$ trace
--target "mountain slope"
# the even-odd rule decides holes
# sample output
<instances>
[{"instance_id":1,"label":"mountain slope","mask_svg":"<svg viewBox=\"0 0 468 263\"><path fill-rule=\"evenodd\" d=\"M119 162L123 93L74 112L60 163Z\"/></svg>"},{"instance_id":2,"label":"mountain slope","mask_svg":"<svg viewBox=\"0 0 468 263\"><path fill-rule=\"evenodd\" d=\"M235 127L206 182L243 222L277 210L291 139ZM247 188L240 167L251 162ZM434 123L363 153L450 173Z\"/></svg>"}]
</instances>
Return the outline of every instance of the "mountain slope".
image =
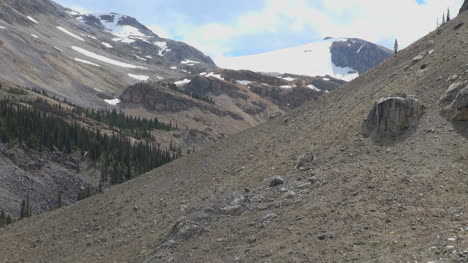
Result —
<instances>
[{"instance_id":1,"label":"mountain slope","mask_svg":"<svg viewBox=\"0 0 468 263\"><path fill-rule=\"evenodd\" d=\"M336 78L349 81L366 72L392 55L392 51L377 45L360 39L346 38L337 39L331 38L326 38L325 40L311 43L302 46L284 49L256 55L240 57L223 58L218 61L219 66L232 69L246 69L264 72L276 72L297 74L301 75L318 76L330 75Z\"/></svg>"},{"instance_id":2,"label":"mountain slope","mask_svg":"<svg viewBox=\"0 0 468 263\"><path fill-rule=\"evenodd\" d=\"M260 262L430 262L467 262L466 250L468 246L466 202L468 125L466 121L449 122L439 114L438 100L453 83L468 81L466 64L468 43L468 13L465 12L369 72L333 92L305 105L285 116L228 138L213 147L185 157L99 195L62 209L17 223L0 230L0 257L9 262L27 261L50 262L114 262ZM362 123L376 100L404 92L415 96L427 107L416 131L390 143L376 143L360 134ZM302 170L295 169L297 156L312 152L316 157L310 169ZM273 176L284 176L284 185L269 187Z\"/></svg>"}]
</instances>

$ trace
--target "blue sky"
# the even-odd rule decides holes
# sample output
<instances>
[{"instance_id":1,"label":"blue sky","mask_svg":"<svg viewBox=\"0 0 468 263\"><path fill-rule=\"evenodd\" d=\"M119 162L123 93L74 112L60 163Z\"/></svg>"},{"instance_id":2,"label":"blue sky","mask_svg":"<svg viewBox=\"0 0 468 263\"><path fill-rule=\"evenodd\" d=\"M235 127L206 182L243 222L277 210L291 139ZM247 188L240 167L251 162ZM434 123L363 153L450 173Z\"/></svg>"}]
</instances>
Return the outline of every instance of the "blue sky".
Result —
<instances>
[{"instance_id":1,"label":"blue sky","mask_svg":"<svg viewBox=\"0 0 468 263\"><path fill-rule=\"evenodd\" d=\"M55 0L60 4L78 11L99 13L116 12L134 17L161 36L186 42L196 47L214 58L218 57L250 55L278 49L296 46L319 40L327 36L338 37L359 37L391 48L396 37L399 41L401 46L405 47L435 28L437 18L441 19L443 12L450 8L453 17L456 13L464 0L296 0L111 0Z\"/></svg>"}]
</instances>

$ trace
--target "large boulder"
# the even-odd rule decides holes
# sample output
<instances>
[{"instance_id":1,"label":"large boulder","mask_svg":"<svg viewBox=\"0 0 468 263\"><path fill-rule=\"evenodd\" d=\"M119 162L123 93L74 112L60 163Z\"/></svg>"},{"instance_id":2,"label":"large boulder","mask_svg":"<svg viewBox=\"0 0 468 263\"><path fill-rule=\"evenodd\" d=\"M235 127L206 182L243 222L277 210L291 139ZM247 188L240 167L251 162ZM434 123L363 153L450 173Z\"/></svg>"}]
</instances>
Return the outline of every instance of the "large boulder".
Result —
<instances>
[{"instance_id":1,"label":"large boulder","mask_svg":"<svg viewBox=\"0 0 468 263\"><path fill-rule=\"evenodd\" d=\"M404 94L388 97L379 99L374 105L362 125L362 131L365 136L377 140L388 138L393 138L399 136L408 131L416 128L420 119L424 112L425 106L416 99L412 97L409 97Z\"/></svg>"},{"instance_id":2,"label":"large boulder","mask_svg":"<svg viewBox=\"0 0 468 263\"><path fill-rule=\"evenodd\" d=\"M440 99L439 104L439 108L440 112L447 120L452 121L468 121L468 87L467 83L460 82L456 82L449 87Z\"/></svg>"}]
</instances>

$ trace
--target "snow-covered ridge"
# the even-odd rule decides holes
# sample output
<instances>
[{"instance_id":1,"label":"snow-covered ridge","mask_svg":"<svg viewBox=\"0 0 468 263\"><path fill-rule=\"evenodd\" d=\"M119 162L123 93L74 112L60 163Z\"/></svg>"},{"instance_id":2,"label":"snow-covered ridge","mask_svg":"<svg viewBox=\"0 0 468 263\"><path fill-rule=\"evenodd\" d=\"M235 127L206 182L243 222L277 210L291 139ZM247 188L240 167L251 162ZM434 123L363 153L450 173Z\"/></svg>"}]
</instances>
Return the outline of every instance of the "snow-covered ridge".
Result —
<instances>
[{"instance_id":1,"label":"snow-covered ridge","mask_svg":"<svg viewBox=\"0 0 468 263\"><path fill-rule=\"evenodd\" d=\"M336 78L349 81L359 76L354 69L348 68L342 68L333 64L330 48L334 42L341 41L346 41L349 39L337 38L333 38L300 46L254 55L248 56L220 58L215 61L219 67L237 70L246 69L261 72L271 72L288 73L300 75L319 76L329 75ZM288 77L283 79L290 81Z\"/></svg>"}]
</instances>

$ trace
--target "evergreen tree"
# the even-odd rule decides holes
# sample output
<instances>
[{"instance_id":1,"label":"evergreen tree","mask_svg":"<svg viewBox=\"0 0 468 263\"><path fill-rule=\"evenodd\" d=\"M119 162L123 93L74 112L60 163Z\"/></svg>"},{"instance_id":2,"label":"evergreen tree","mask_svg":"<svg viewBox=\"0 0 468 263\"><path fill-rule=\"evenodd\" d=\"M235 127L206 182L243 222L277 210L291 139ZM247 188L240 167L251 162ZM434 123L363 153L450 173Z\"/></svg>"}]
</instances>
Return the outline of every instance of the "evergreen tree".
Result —
<instances>
[{"instance_id":1,"label":"evergreen tree","mask_svg":"<svg viewBox=\"0 0 468 263\"><path fill-rule=\"evenodd\" d=\"M450 11L448 7L447 12L446 20L448 23L451 19L450 15Z\"/></svg>"},{"instance_id":2,"label":"evergreen tree","mask_svg":"<svg viewBox=\"0 0 468 263\"><path fill-rule=\"evenodd\" d=\"M445 11L442 16L442 24L443 26L446 22L446 20Z\"/></svg>"},{"instance_id":3,"label":"evergreen tree","mask_svg":"<svg viewBox=\"0 0 468 263\"><path fill-rule=\"evenodd\" d=\"M397 39L395 39L394 46L394 54L397 54L399 50L399 47Z\"/></svg>"}]
</instances>

